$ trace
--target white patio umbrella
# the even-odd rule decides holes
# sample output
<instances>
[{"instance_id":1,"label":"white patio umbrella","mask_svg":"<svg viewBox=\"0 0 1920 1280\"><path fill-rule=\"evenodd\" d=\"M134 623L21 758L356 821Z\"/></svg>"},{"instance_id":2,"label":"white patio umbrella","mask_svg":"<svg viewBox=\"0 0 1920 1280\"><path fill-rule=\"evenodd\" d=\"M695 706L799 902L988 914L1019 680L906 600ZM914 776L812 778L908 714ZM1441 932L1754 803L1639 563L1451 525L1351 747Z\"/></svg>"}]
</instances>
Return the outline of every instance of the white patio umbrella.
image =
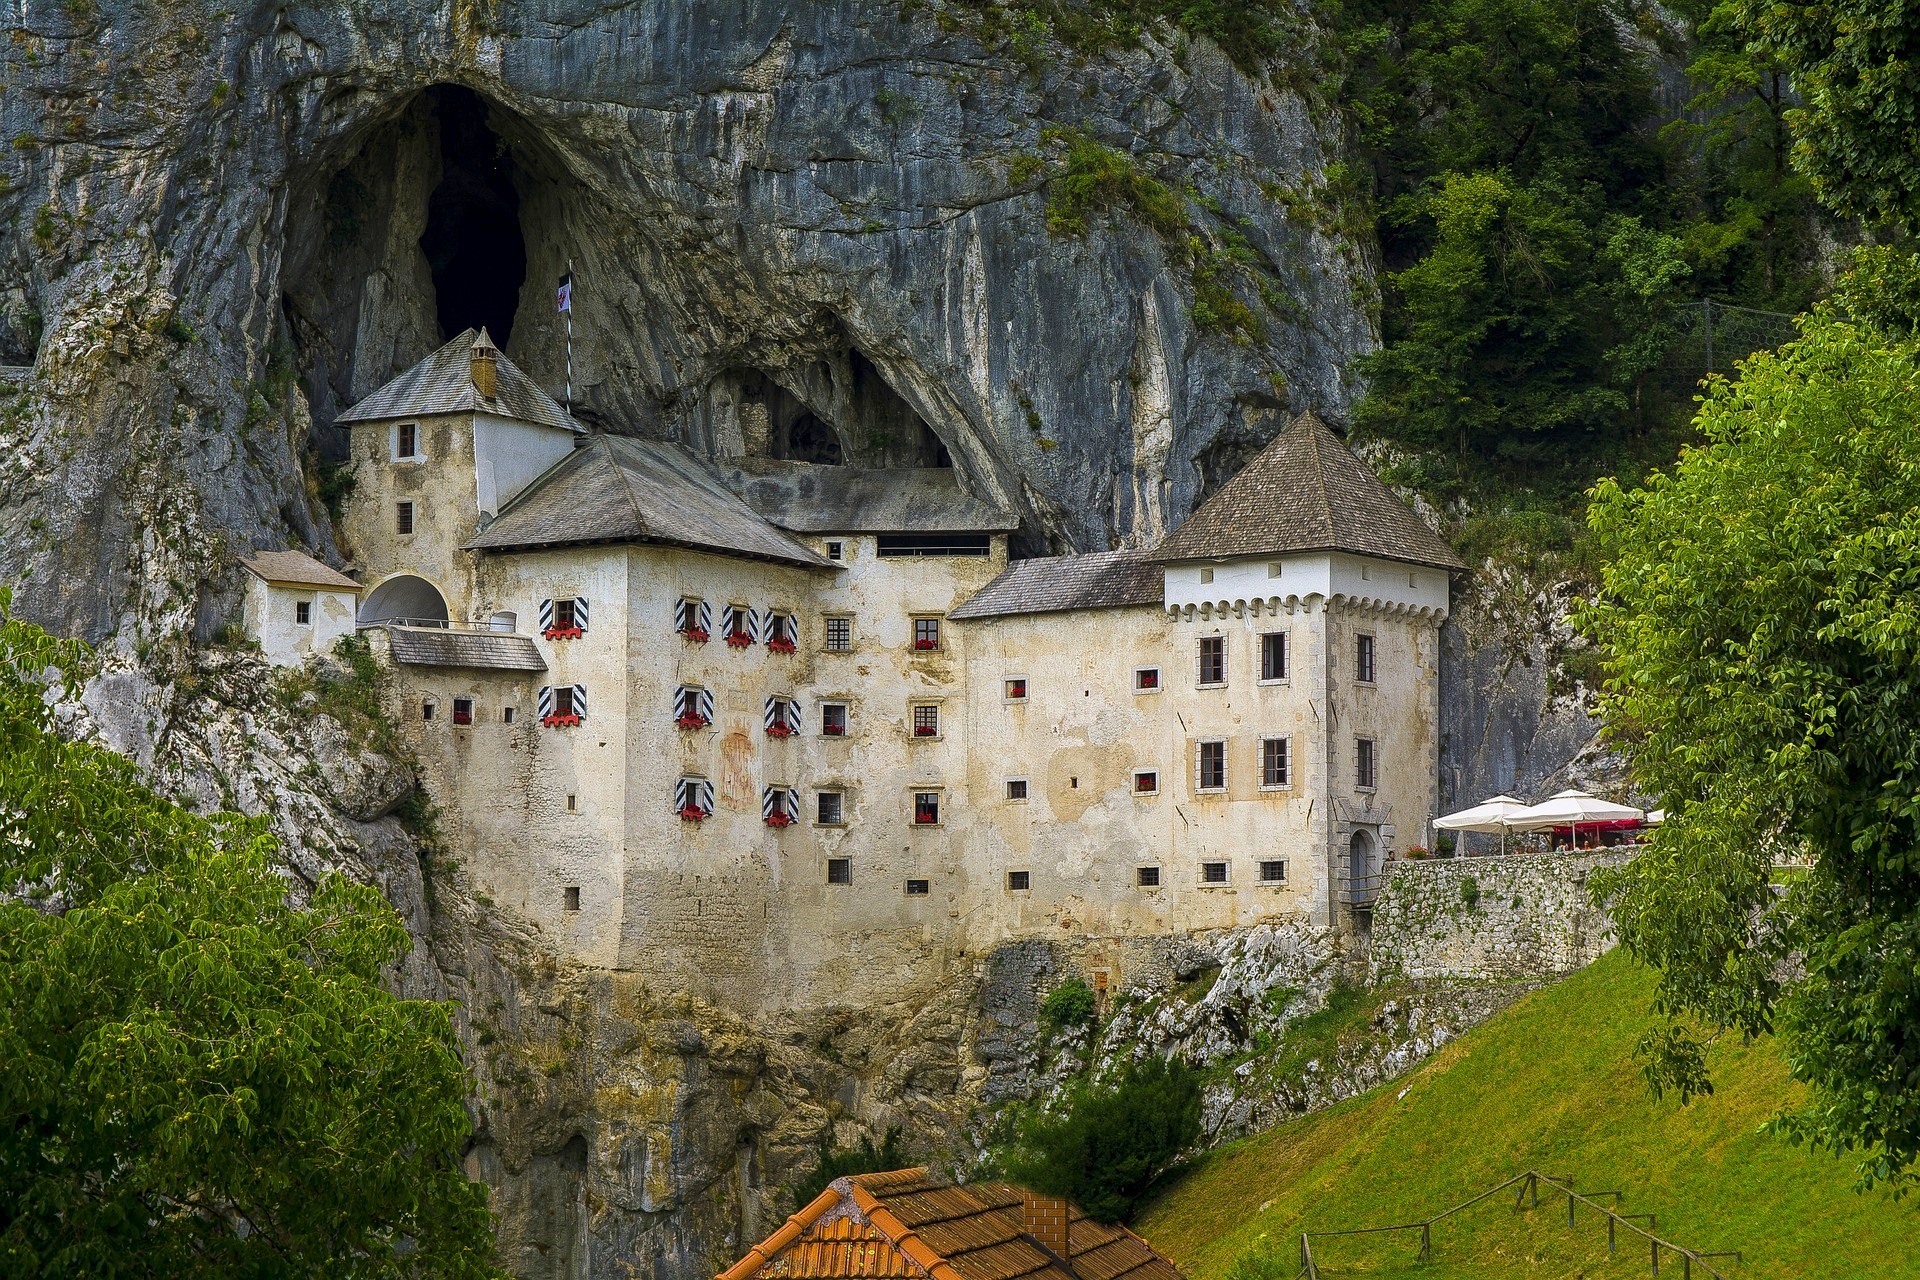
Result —
<instances>
[{"instance_id":1,"label":"white patio umbrella","mask_svg":"<svg viewBox=\"0 0 1920 1280\"><path fill-rule=\"evenodd\" d=\"M1433 827L1440 830L1498 833L1502 836L1502 852L1506 846L1506 835L1512 828L1512 815L1525 811L1528 807L1522 801L1506 795L1500 795L1469 808L1434 819Z\"/></svg>"},{"instance_id":2,"label":"white patio umbrella","mask_svg":"<svg viewBox=\"0 0 1920 1280\"><path fill-rule=\"evenodd\" d=\"M1666 815L1663 809L1656 809L1647 813L1644 820L1647 825L1654 826L1663 824Z\"/></svg>"},{"instance_id":3,"label":"white patio umbrella","mask_svg":"<svg viewBox=\"0 0 1920 1280\"><path fill-rule=\"evenodd\" d=\"M1646 814L1640 809L1603 800L1577 790L1565 790L1542 802L1511 816L1510 820L1514 830L1530 831L1566 826L1574 828L1576 836L1578 825L1620 821L1644 821Z\"/></svg>"}]
</instances>

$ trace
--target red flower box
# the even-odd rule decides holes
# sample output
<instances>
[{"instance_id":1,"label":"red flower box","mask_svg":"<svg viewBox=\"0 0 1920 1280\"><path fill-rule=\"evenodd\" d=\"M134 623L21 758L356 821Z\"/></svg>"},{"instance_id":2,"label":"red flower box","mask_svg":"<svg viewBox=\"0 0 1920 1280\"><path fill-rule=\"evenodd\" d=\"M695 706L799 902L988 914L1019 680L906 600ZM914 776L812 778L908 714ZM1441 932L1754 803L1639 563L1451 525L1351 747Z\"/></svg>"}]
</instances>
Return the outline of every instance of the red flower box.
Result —
<instances>
[{"instance_id":1,"label":"red flower box","mask_svg":"<svg viewBox=\"0 0 1920 1280\"><path fill-rule=\"evenodd\" d=\"M679 816L683 822L698 823L710 816L709 811L697 805L689 804L678 811Z\"/></svg>"},{"instance_id":2,"label":"red flower box","mask_svg":"<svg viewBox=\"0 0 1920 1280\"><path fill-rule=\"evenodd\" d=\"M913 649L920 651L929 651L937 648L937 641L926 639L916 639L913 643Z\"/></svg>"},{"instance_id":3,"label":"red flower box","mask_svg":"<svg viewBox=\"0 0 1920 1280\"><path fill-rule=\"evenodd\" d=\"M740 649L744 649L752 645L753 641L750 635L744 632L735 631L728 634L725 638L725 642L728 646Z\"/></svg>"},{"instance_id":4,"label":"red flower box","mask_svg":"<svg viewBox=\"0 0 1920 1280\"><path fill-rule=\"evenodd\" d=\"M706 727L710 723L707 718L696 713L689 713L677 717L675 721L677 727L682 730L692 731Z\"/></svg>"},{"instance_id":5,"label":"red flower box","mask_svg":"<svg viewBox=\"0 0 1920 1280\"><path fill-rule=\"evenodd\" d=\"M782 811L775 811L764 819L766 825L775 828L784 828L791 825L793 820L788 814Z\"/></svg>"},{"instance_id":6,"label":"red flower box","mask_svg":"<svg viewBox=\"0 0 1920 1280\"><path fill-rule=\"evenodd\" d=\"M681 629L681 633L688 642L698 644L705 644L710 638L710 634L706 629L696 626Z\"/></svg>"},{"instance_id":7,"label":"red flower box","mask_svg":"<svg viewBox=\"0 0 1920 1280\"><path fill-rule=\"evenodd\" d=\"M558 727L578 726L581 722L581 718L576 714L552 714L542 718L542 725L549 728Z\"/></svg>"},{"instance_id":8,"label":"red flower box","mask_svg":"<svg viewBox=\"0 0 1920 1280\"><path fill-rule=\"evenodd\" d=\"M545 639L549 640L582 638L584 634L584 629L578 626L569 627L551 627L544 630L542 634Z\"/></svg>"},{"instance_id":9,"label":"red flower box","mask_svg":"<svg viewBox=\"0 0 1920 1280\"><path fill-rule=\"evenodd\" d=\"M914 820L915 825L937 825L937 819L933 816L928 814L916 813Z\"/></svg>"},{"instance_id":10,"label":"red flower box","mask_svg":"<svg viewBox=\"0 0 1920 1280\"><path fill-rule=\"evenodd\" d=\"M927 738L938 737L937 732L935 728L930 726L920 726L916 725L913 730L913 737Z\"/></svg>"},{"instance_id":11,"label":"red flower box","mask_svg":"<svg viewBox=\"0 0 1920 1280\"><path fill-rule=\"evenodd\" d=\"M768 727L766 731L769 737L780 738L786 738L792 736L794 731L790 726L782 723L777 723Z\"/></svg>"},{"instance_id":12,"label":"red flower box","mask_svg":"<svg viewBox=\"0 0 1920 1280\"><path fill-rule=\"evenodd\" d=\"M791 639L781 636L770 639L767 646L771 652L782 654L791 654L796 652L796 645Z\"/></svg>"}]
</instances>

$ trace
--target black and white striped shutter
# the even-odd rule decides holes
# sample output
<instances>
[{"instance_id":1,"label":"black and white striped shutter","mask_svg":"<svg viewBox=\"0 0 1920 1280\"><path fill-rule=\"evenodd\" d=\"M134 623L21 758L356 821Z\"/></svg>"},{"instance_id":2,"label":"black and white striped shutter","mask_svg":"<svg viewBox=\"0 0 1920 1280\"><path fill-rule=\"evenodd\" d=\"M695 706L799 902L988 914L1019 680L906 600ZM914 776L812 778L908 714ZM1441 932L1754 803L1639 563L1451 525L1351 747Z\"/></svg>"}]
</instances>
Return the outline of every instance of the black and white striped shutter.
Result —
<instances>
[{"instance_id":1,"label":"black and white striped shutter","mask_svg":"<svg viewBox=\"0 0 1920 1280\"><path fill-rule=\"evenodd\" d=\"M583 597L575 597L574 602L574 626L585 632L588 625L588 600Z\"/></svg>"},{"instance_id":2,"label":"black and white striped shutter","mask_svg":"<svg viewBox=\"0 0 1920 1280\"><path fill-rule=\"evenodd\" d=\"M762 813L763 819L771 818L777 810L784 807L783 798L783 789L776 787L766 787L763 791Z\"/></svg>"},{"instance_id":3,"label":"black and white striped shutter","mask_svg":"<svg viewBox=\"0 0 1920 1280\"><path fill-rule=\"evenodd\" d=\"M586 686L582 684L575 684L572 688L572 714L584 720L587 713Z\"/></svg>"},{"instance_id":4,"label":"black and white striped shutter","mask_svg":"<svg viewBox=\"0 0 1920 1280\"><path fill-rule=\"evenodd\" d=\"M539 628L542 632L552 629L554 622L554 601L550 599L542 599L539 604L538 612Z\"/></svg>"},{"instance_id":5,"label":"black and white striped shutter","mask_svg":"<svg viewBox=\"0 0 1920 1280\"><path fill-rule=\"evenodd\" d=\"M747 612L747 623L746 630L755 643L764 643L767 638L765 630L769 617L756 607L750 607Z\"/></svg>"},{"instance_id":6,"label":"black and white striped shutter","mask_svg":"<svg viewBox=\"0 0 1920 1280\"><path fill-rule=\"evenodd\" d=\"M683 632L689 630L692 619L693 604L689 599L682 597L676 602L674 610L674 626L676 631Z\"/></svg>"},{"instance_id":7,"label":"black and white striped shutter","mask_svg":"<svg viewBox=\"0 0 1920 1280\"><path fill-rule=\"evenodd\" d=\"M697 603L698 626L702 630L711 632L712 626L712 617L710 605L706 601L702 600Z\"/></svg>"},{"instance_id":8,"label":"black and white striped shutter","mask_svg":"<svg viewBox=\"0 0 1920 1280\"><path fill-rule=\"evenodd\" d=\"M674 698L673 709L674 717L677 719L685 715L689 712L692 699L692 690L686 686L681 686L676 691Z\"/></svg>"},{"instance_id":9,"label":"black and white striped shutter","mask_svg":"<svg viewBox=\"0 0 1920 1280\"><path fill-rule=\"evenodd\" d=\"M676 812L687 808L697 788L697 781L693 779L683 778L676 783L674 806Z\"/></svg>"},{"instance_id":10,"label":"black and white striped shutter","mask_svg":"<svg viewBox=\"0 0 1920 1280\"><path fill-rule=\"evenodd\" d=\"M797 734L800 730L800 709L798 701L794 699L787 699L784 704L787 728L793 733Z\"/></svg>"},{"instance_id":11,"label":"black and white striped shutter","mask_svg":"<svg viewBox=\"0 0 1920 1280\"><path fill-rule=\"evenodd\" d=\"M778 697L768 697L765 703L763 722L765 728L770 730L785 719L783 711L784 704L782 699Z\"/></svg>"},{"instance_id":12,"label":"black and white striped shutter","mask_svg":"<svg viewBox=\"0 0 1920 1280\"><path fill-rule=\"evenodd\" d=\"M799 810L800 802L798 788L789 787L784 790L784 801L789 821L795 823L799 822Z\"/></svg>"},{"instance_id":13,"label":"black and white striped shutter","mask_svg":"<svg viewBox=\"0 0 1920 1280\"><path fill-rule=\"evenodd\" d=\"M553 714L554 700L553 691L550 686L540 686L537 691L537 718L543 721Z\"/></svg>"},{"instance_id":14,"label":"black and white striped shutter","mask_svg":"<svg viewBox=\"0 0 1920 1280\"><path fill-rule=\"evenodd\" d=\"M712 692L706 688L695 689L695 702L697 713L711 724L714 718L714 706Z\"/></svg>"}]
</instances>

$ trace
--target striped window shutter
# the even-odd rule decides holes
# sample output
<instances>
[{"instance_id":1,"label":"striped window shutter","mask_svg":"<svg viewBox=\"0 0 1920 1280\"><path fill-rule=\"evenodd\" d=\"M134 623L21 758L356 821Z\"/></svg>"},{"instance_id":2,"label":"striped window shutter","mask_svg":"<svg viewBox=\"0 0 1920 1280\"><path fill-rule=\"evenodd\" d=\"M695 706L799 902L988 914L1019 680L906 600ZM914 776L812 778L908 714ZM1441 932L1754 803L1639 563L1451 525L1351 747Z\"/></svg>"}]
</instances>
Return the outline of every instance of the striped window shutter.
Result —
<instances>
[{"instance_id":1,"label":"striped window shutter","mask_svg":"<svg viewBox=\"0 0 1920 1280\"><path fill-rule=\"evenodd\" d=\"M681 778L676 785L674 807L676 811L684 810L691 801L697 784L693 779Z\"/></svg>"},{"instance_id":2,"label":"striped window shutter","mask_svg":"<svg viewBox=\"0 0 1920 1280\"><path fill-rule=\"evenodd\" d=\"M673 706L674 715L676 719L688 714L692 709L694 698L694 691L689 686L681 686L676 690Z\"/></svg>"},{"instance_id":3,"label":"striped window shutter","mask_svg":"<svg viewBox=\"0 0 1920 1280\"><path fill-rule=\"evenodd\" d=\"M573 714L584 720L587 714L587 704L586 685L576 683L573 687Z\"/></svg>"},{"instance_id":4,"label":"striped window shutter","mask_svg":"<svg viewBox=\"0 0 1920 1280\"><path fill-rule=\"evenodd\" d=\"M765 631L768 619L758 608L749 608L747 612L747 623L746 630L756 643L764 642L767 638Z\"/></svg>"},{"instance_id":5,"label":"striped window shutter","mask_svg":"<svg viewBox=\"0 0 1920 1280\"><path fill-rule=\"evenodd\" d=\"M681 778L676 786L674 806L676 811L684 809L690 805L695 805L711 813L714 806L712 785L709 781L699 778Z\"/></svg>"},{"instance_id":6,"label":"striped window shutter","mask_svg":"<svg viewBox=\"0 0 1920 1280\"><path fill-rule=\"evenodd\" d=\"M701 629L711 631L712 617L710 605L705 600L697 602L698 625Z\"/></svg>"},{"instance_id":7,"label":"striped window shutter","mask_svg":"<svg viewBox=\"0 0 1920 1280\"><path fill-rule=\"evenodd\" d=\"M767 787L763 791L762 813L763 819L770 818L778 810L784 808L783 789L776 787Z\"/></svg>"},{"instance_id":8,"label":"striped window shutter","mask_svg":"<svg viewBox=\"0 0 1920 1280\"><path fill-rule=\"evenodd\" d=\"M676 631L685 631L689 629L694 611L694 603L687 598L683 597L676 602L674 613L674 625Z\"/></svg>"},{"instance_id":9,"label":"striped window shutter","mask_svg":"<svg viewBox=\"0 0 1920 1280\"><path fill-rule=\"evenodd\" d=\"M553 714L554 699L552 687L548 686L540 686L537 691L537 718L543 720Z\"/></svg>"},{"instance_id":10,"label":"striped window shutter","mask_svg":"<svg viewBox=\"0 0 1920 1280\"><path fill-rule=\"evenodd\" d=\"M554 626L554 603L552 599L542 599L539 604L538 614L539 628L543 633Z\"/></svg>"},{"instance_id":11,"label":"striped window shutter","mask_svg":"<svg viewBox=\"0 0 1920 1280\"><path fill-rule=\"evenodd\" d=\"M695 704L697 712L711 723L714 717L714 703L711 691L700 687L700 689L695 690Z\"/></svg>"},{"instance_id":12,"label":"striped window shutter","mask_svg":"<svg viewBox=\"0 0 1920 1280\"><path fill-rule=\"evenodd\" d=\"M784 792L784 800L788 817L791 822L797 823L799 819L800 802L798 788L787 788Z\"/></svg>"},{"instance_id":13,"label":"striped window shutter","mask_svg":"<svg viewBox=\"0 0 1920 1280\"><path fill-rule=\"evenodd\" d=\"M583 597L576 597L574 601L574 625L584 632L588 625L588 613L589 601Z\"/></svg>"},{"instance_id":14,"label":"striped window shutter","mask_svg":"<svg viewBox=\"0 0 1920 1280\"><path fill-rule=\"evenodd\" d=\"M796 734L800 731L800 709L797 699L787 699L784 703L787 729Z\"/></svg>"},{"instance_id":15,"label":"striped window shutter","mask_svg":"<svg viewBox=\"0 0 1920 1280\"><path fill-rule=\"evenodd\" d=\"M768 697L765 703L763 722L765 728L770 729L786 720L784 700L778 697Z\"/></svg>"}]
</instances>

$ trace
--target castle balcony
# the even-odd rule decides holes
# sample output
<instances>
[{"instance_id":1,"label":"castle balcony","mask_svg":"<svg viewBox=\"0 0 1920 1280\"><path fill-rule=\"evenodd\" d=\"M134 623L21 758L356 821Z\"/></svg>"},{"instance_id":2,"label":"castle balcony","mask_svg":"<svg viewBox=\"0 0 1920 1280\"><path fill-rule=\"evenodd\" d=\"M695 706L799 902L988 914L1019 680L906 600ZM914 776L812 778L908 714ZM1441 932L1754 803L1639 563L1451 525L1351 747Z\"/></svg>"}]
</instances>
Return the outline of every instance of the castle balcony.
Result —
<instances>
[{"instance_id":1,"label":"castle balcony","mask_svg":"<svg viewBox=\"0 0 1920 1280\"><path fill-rule=\"evenodd\" d=\"M426 618L396 617L360 623L359 630L381 636L389 659L396 664L502 671L543 672L548 667L532 637L513 630L510 624Z\"/></svg>"}]
</instances>

